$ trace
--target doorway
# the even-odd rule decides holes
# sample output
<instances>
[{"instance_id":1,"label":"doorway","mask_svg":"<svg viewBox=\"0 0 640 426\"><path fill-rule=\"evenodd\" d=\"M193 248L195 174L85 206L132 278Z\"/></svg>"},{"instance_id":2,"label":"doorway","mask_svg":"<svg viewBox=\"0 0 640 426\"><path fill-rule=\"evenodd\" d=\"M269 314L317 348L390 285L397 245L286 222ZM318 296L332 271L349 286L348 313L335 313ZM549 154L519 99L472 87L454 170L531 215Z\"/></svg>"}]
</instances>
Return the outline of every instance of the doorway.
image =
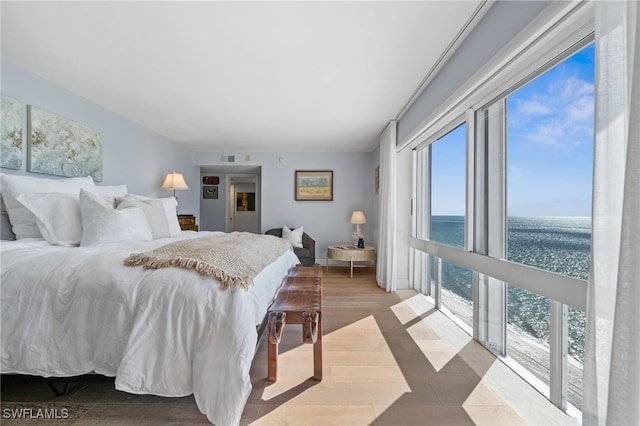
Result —
<instances>
[{"instance_id":1,"label":"doorway","mask_svg":"<svg viewBox=\"0 0 640 426\"><path fill-rule=\"evenodd\" d=\"M200 206L200 230L207 231L220 231L227 232L240 231L256 233L260 233L261 227L261 166L238 166L225 165L221 166L201 166L202 192ZM220 184L208 183L204 182L212 179ZM240 193L240 209L238 212L238 193ZM213 196L209 193L211 189L216 189Z\"/></svg>"},{"instance_id":2,"label":"doorway","mask_svg":"<svg viewBox=\"0 0 640 426\"><path fill-rule=\"evenodd\" d=\"M227 192L228 196L226 212L227 211L227 219L226 232L243 232L260 233L260 196L258 175L228 174L226 180L228 188Z\"/></svg>"}]
</instances>

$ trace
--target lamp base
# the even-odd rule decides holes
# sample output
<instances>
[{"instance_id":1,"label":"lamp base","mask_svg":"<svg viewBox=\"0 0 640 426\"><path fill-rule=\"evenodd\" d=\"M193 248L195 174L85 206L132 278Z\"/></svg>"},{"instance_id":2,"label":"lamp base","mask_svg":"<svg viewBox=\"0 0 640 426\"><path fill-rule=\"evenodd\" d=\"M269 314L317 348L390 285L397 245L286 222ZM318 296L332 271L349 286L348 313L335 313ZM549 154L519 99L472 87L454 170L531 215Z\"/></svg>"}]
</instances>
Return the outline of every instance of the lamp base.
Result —
<instances>
[{"instance_id":1,"label":"lamp base","mask_svg":"<svg viewBox=\"0 0 640 426\"><path fill-rule=\"evenodd\" d=\"M354 232L352 235L353 241L354 241L353 245L356 246L358 245L359 240L361 240L363 236L361 232Z\"/></svg>"}]
</instances>

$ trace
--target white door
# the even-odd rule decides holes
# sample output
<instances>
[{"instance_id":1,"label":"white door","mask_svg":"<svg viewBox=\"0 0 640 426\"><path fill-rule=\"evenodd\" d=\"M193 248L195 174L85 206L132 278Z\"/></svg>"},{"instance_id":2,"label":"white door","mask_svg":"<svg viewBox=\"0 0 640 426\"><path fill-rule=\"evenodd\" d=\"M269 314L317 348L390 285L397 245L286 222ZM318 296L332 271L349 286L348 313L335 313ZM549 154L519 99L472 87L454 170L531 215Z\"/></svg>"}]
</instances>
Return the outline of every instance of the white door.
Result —
<instances>
[{"instance_id":1,"label":"white door","mask_svg":"<svg viewBox=\"0 0 640 426\"><path fill-rule=\"evenodd\" d=\"M260 216L260 196L257 181L257 176L253 175L239 175L233 176L227 175L228 191L227 209L228 216L226 232L234 232L232 231L258 233L260 232L259 218Z\"/></svg>"},{"instance_id":2,"label":"white door","mask_svg":"<svg viewBox=\"0 0 640 426\"><path fill-rule=\"evenodd\" d=\"M234 219L235 211L235 185L228 180L228 188L227 193L228 197L226 210L228 214L227 213L228 218L226 226L226 232L235 232L235 223Z\"/></svg>"}]
</instances>

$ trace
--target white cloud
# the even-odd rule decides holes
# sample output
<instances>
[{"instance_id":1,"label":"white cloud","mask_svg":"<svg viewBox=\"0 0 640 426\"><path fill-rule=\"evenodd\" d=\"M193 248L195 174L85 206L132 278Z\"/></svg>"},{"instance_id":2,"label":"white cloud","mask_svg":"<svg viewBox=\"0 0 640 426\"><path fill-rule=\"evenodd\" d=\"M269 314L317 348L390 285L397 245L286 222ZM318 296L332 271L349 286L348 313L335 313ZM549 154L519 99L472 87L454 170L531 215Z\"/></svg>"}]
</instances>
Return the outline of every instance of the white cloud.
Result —
<instances>
[{"instance_id":1,"label":"white cloud","mask_svg":"<svg viewBox=\"0 0 640 426\"><path fill-rule=\"evenodd\" d=\"M518 136L530 143L551 146L568 151L574 147L580 145L593 136L594 94L594 85L576 77L555 80L553 84L535 93L528 95L528 99L516 98L514 104L515 108L511 110L509 119L510 127L516 131Z\"/></svg>"},{"instance_id":2,"label":"white cloud","mask_svg":"<svg viewBox=\"0 0 640 426\"><path fill-rule=\"evenodd\" d=\"M587 95L577 99L573 102L567 107L567 119L572 122L581 122L588 119L591 120L594 115L594 99L593 95L589 96Z\"/></svg>"},{"instance_id":3,"label":"white cloud","mask_svg":"<svg viewBox=\"0 0 640 426\"><path fill-rule=\"evenodd\" d=\"M564 89L562 92L562 97L566 99L575 99L576 97L587 96L593 96L594 92L594 85L578 78L572 77L564 81Z\"/></svg>"},{"instance_id":4,"label":"white cloud","mask_svg":"<svg viewBox=\"0 0 640 426\"><path fill-rule=\"evenodd\" d=\"M561 123L556 120L550 120L533 126L534 131L525 135L526 139L530 142L550 146L563 146L564 144L565 131Z\"/></svg>"},{"instance_id":5,"label":"white cloud","mask_svg":"<svg viewBox=\"0 0 640 426\"><path fill-rule=\"evenodd\" d=\"M508 175L511 182L518 182L518 183L527 181L529 177L529 170L525 165L525 167L513 164L509 164L508 169Z\"/></svg>"},{"instance_id":6,"label":"white cloud","mask_svg":"<svg viewBox=\"0 0 640 426\"><path fill-rule=\"evenodd\" d=\"M520 101L518 107L520 111L524 114L531 115L546 115L552 112L552 109L547 105L541 102L532 100L533 101Z\"/></svg>"}]
</instances>

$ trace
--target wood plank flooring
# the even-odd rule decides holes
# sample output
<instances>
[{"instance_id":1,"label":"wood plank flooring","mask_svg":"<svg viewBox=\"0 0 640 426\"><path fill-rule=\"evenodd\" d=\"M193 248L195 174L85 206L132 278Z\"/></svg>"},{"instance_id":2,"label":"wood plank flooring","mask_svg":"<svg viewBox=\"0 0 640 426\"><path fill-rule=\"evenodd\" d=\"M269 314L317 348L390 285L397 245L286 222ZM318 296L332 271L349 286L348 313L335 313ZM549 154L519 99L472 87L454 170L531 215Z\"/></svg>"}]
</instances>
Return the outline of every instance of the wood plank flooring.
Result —
<instances>
[{"instance_id":1,"label":"wood plank flooring","mask_svg":"<svg viewBox=\"0 0 640 426\"><path fill-rule=\"evenodd\" d=\"M560 411L438 311L422 296L408 290L389 293L376 286L373 268L357 268L351 280L348 268L332 267L325 274L323 312L324 379L321 383L313 380L312 345L303 345L300 326L287 325L280 349L278 382L267 382L267 339L260 342L251 370L253 389L241 420L242 425L570 425L578 423ZM86 377L74 383L69 395L57 399L41 379L5 376L2 380L0 420L3 425L49 424L62 425L115 425L208 424L206 417L199 413L192 396L181 398L165 398L149 395L132 395L114 390L113 380L100 377ZM68 409L69 419L31 421L6 419L6 408L44 408Z\"/></svg>"}]
</instances>

